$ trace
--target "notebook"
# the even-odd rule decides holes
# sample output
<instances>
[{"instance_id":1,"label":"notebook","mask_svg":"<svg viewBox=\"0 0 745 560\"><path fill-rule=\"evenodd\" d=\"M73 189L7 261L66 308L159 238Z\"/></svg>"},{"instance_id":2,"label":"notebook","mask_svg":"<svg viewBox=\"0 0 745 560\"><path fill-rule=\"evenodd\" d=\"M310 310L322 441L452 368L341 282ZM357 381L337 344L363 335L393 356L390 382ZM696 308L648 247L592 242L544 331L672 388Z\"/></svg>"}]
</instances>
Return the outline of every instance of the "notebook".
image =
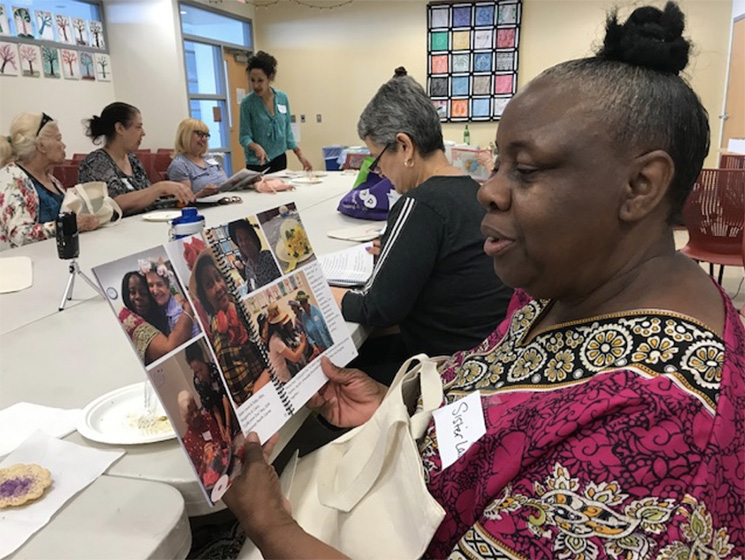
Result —
<instances>
[{"instance_id":1,"label":"notebook","mask_svg":"<svg viewBox=\"0 0 745 560\"><path fill-rule=\"evenodd\" d=\"M368 250L373 244L365 243L346 249L323 255L319 257L324 275L329 284L342 287L351 287L365 284L372 274L374 267L374 257Z\"/></svg>"},{"instance_id":2,"label":"notebook","mask_svg":"<svg viewBox=\"0 0 745 560\"><path fill-rule=\"evenodd\" d=\"M328 356L335 364L347 364L357 353L294 203L253 215L236 217L234 221L204 230L200 235L179 239L92 269L125 333L121 341L128 340L138 356L185 451L210 505L217 502L241 470L241 455L245 435L254 430L265 442L327 382L320 365L320 356ZM134 415L146 415L140 409Z\"/></svg>"}]
</instances>

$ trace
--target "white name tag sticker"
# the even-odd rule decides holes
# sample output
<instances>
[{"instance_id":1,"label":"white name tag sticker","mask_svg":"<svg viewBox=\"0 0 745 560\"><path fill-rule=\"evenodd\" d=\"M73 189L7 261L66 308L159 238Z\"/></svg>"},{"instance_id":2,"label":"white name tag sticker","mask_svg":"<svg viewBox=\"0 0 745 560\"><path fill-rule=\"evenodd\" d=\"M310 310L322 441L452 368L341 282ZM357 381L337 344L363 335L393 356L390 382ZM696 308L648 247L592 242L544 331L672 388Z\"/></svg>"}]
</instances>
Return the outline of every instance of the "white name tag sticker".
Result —
<instances>
[{"instance_id":1,"label":"white name tag sticker","mask_svg":"<svg viewBox=\"0 0 745 560\"><path fill-rule=\"evenodd\" d=\"M277 107L280 113L285 114L286 114L287 111L287 107L286 106L282 104L278 104Z\"/></svg>"},{"instance_id":2,"label":"white name tag sticker","mask_svg":"<svg viewBox=\"0 0 745 560\"><path fill-rule=\"evenodd\" d=\"M204 431L202 435L204 441L210 441L213 439L210 431Z\"/></svg>"},{"instance_id":3,"label":"white name tag sticker","mask_svg":"<svg viewBox=\"0 0 745 560\"><path fill-rule=\"evenodd\" d=\"M477 391L453 403L433 412L437 440L443 470L451 465L470 448L472 444L479 440L486 432L483 410L480 392Z\"/></svg>"},{"instance_id":4,"label":"white name tag sticker","mask_svg":"<svg viewBox=\"0 0 745 560\"><path fill-rule=\"evenodd\" d=\"M206 158L205 161L208 165L218 165L218 161L213 158Z\"/></svg>"}]
</instances>

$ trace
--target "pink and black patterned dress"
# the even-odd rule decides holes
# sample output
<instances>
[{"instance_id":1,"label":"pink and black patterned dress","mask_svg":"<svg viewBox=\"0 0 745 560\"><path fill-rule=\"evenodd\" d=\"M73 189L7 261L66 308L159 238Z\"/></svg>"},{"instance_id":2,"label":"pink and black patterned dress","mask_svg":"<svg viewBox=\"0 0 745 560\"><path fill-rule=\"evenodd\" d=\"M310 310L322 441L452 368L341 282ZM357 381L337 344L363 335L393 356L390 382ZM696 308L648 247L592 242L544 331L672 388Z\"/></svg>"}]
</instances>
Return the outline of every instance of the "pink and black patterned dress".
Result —
<instances>
[{"instance_id":1,"label":"pink and black patterned dress","mask_svg":"<svg viewBox=\"0 0 745 560\"><path fill-rule=\"evenodd\" d=\"M487 431L456 463L442 471L435 432L431 426L420 448L430 491L446 510L446 517L429 546L427 557L589 560L600 558L631 559L709 559L745 557L745 328L725 294L726 320L722 338L694 319L662 310L644 310L600 316L547 328L527 343L526 336L551 302L530 300L519 292L512 301L520 307L477 349L456 354L442 374L448 403L480 389Z\"/></svg>"}]
</instances>

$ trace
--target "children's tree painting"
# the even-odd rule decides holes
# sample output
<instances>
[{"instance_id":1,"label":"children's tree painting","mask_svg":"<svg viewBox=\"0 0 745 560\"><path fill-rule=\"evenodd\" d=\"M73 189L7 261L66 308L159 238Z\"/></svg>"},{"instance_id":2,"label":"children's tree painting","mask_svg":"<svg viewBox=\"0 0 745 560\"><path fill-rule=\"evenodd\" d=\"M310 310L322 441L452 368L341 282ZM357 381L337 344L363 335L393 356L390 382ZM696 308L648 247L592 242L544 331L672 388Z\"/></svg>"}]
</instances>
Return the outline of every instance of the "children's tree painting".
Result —
<instances>
[{"instance_id":1,"label":"children's tree painting","mask_svg":"<svg viewBox=\"0 0 745 560\"><path fill-rule=\"evenodd\" d=\"M103 81L108 82L112 80L112 76L111 69L110 59L109 55L96 53L95 55L96 67L96 73L98 81Z\"/></svg>"},{"instance_id":2,"label":"children's tree painting","mask_svg":"<svg viewBox=\"0 0 745 560\"><path fill-rule=\"evenodd\" d=\"M82 46L88 46L88 34L87 25L85 20L80 18L72 18L72 25L75 31L75 44Z\"/></svg>"},{"instance_id":3,"label":"children's tree painting","mask_svg":"<svg viewBox=\"0 0 745 560\"><path fill-rule=\"evenodd\" d=\"M93 57L91 53L85 52L79 52L80 66L80 75L81 79L86 80L95 80L95 73Z\"/></svg>"},{"instance_id":4,"label":"children's tree painting","mask_svg":"<svg viewBox=\"0 0 745 560\"><path fill-rule=\"evenodd\" d=\"M105 49L105 42L103 34L103 24L99 21L91 20L89 22L89 26L91 41L91 46L101 49Z\"/></svg>"},{"instance_id":5,"label":"children's tree painting","mask_svg":"<svg viewBox=\"0 0 745 560\"><path fill-rule=\"evenodd\" d=\"M51 11L36 10L35 13L36 23L39 39L50 41L54 41L54 26Z\"/></svg>"},{"instance_id":6,"label":"children's tree painting","mask_svg":"<svg viewBox=\"0 0 745 560\"><path fill-rule=\"evenodd\" d=\"M58 34L58 40L63 43L74 44L74 40L70 18L69 16L57 14L55 16L55 22Z\"/></svg>"},{"instance_id":7,"label":"children's tree painting","mask_svg":"<svg viewBox=\"0 0 745 560\"><path fill-rule=\"evenodd\" d=\"M41 73L41 65L42 65L40 48L36 45L22 44L19 47L19 52L21 64L22 75L28 77L39 77Z\"/></svg>"},{"instance_id":8,"label":"children's tree painting","mask_svg":"<svg viewBox=\"0 0 745 560\"><path fill-rule=\"evenodd\" d=\"M42 46L41 49L44 76L50 78L61 78L60 69L60 58L59 49L52 47Z\"/></svg>"},{"instance_id":9,"label":"children's tree painting","mask_svg":"<svg viewBox=\"0 0 745 560\"><path fill-rule=\"evenodd\" d=\"M61 54L63 74L66 79L72 79L76 80L80 79L78 65L78 55L77 51L66 49L62 49Z\"/></svg>"},{"instance_id":10,"label":"children's tree painting","mask_svg":"<svg viewBox=\"0 0 745 560\"><path fill-rule=\"evenodd\" d=\"M33 30L33 26L30 14L28 9L23 7L12 7L13 15L16 28L16 35L19 37L34 39Z\"/></svg>"},{"instance_id":11,"label":"children's tree painting","mask_svg":"<svg viewBox=\"0 0 745 560\"><path fill-rule=\"evenodd\" d=\"M19 73L19 68L20 66L17 45L14 43L0 42L0 75L4 75L17 76Z\"/></svg>"},{"instance_id":12,"label":"children's tree painting","mask_svg":"<svg viewBox=\"0 0 745 560\"><path fill-rule=\"evenodd\" d=\"M2 4L0 4L0 36L10 36L10 31L9 24L7 14L5 10L5 6Z\"/></svg>"}]
</instances>

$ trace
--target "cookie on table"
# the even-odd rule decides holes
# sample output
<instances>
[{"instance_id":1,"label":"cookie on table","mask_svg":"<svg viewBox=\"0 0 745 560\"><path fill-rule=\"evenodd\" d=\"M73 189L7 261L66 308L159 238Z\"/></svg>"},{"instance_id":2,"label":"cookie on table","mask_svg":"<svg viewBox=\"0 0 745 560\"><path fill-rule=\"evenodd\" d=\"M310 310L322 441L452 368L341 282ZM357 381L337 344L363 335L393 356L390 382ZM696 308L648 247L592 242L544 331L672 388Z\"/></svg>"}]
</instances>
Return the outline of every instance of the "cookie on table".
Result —
<instances>
[{"instance_id":1,"label":"cookie on table","mask_svg":"<svg viewBox=\"0 0 745 560\"><path fill-rule=\"evenodd\" d=\"M48 470L36 464L17 464L7 468L0 469L0 509L7 507L18 506L37 499L42 495L45 489L51 485L51 474Z\"/></svg>"}]
</instances>

